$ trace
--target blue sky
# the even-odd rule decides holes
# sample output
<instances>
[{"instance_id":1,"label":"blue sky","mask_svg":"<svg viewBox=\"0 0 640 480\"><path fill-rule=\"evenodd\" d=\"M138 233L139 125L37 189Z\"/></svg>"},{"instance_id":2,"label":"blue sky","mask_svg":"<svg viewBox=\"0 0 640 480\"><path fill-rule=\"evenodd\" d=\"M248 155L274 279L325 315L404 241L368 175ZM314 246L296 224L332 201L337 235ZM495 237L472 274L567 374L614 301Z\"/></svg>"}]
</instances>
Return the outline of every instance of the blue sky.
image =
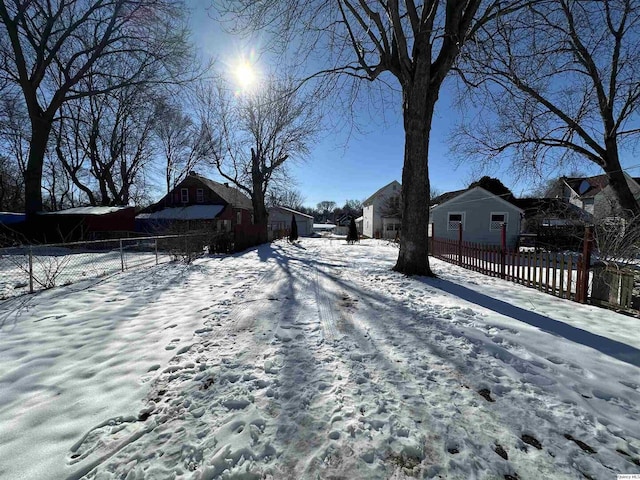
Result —
<instances>
[{"instance_id":1,"label":"blue sky","mask_svg":"<svg viewBox=\"0 0 640 480\"><path fill-rule=\"evenodd\" d=\"M404 149L404 134L399 105L392 111L384 111L385 122L373 121L360 126L363 133L352 133L348 136L340 132L329 132L312 148L310 156L302 162L296 162L288 165L307 206L314 206L322 200L334 201L340 207L349 199L363 200L381 187L394 180L401 181ZM450 151L449 137L455 125L458 112L453 106L454 99L453 82L445 82L436 109L430 140L429 164L431 185L441 193L464 188L478 177L477 170L471 163L461 165ZM248 54L246 41L226 35L216 21L209 17L206 11L207 0L186 0L194 9L191 16L193 39L205 56L211 56L217 59L217 65L232 64L238 56ZM530 178L517 180L510 172L508 157L501 164L484 173L498 178L518 196L526 194L534 185ZM602 172L586 164L579 169L586 174L598 174ZM633 170L632 175L640 175L640 170Z\"/></svg>"}]
</instances>

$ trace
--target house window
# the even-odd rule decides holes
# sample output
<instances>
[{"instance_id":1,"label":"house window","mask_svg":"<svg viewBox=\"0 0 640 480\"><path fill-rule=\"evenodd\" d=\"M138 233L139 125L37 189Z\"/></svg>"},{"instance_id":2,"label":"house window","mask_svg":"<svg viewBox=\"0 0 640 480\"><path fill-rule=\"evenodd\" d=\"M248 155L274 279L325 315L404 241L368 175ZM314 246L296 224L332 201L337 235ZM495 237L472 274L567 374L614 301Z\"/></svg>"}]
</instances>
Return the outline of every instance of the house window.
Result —
<instances>
[{"instance_id":1,"label":"house window","mask_svg":"<svg viewBox=\"0 0 640 480\"><path fill-rule=\"evenodd\" d=\"M187 188L182 188L181 191L181 202L184 203L188 203L189 201L189 192Z\"/></svg>"},{"instance_id":2,"label":"house window","mask_svg":"<svg viewBox=\"0 0 640 480\"><path fill-rule=\"evenodd\" d=\"M586 198L588 199L583 199L583 209L589 213L593 214L594 212L594 198Z\"/></svg>"},{"instance_id":3,"label":"house window","mask_svg":"<svg viewBox=\"0 0 640 480\"><path fill-rule=\"evenodd\" d=\"M202 188L198 188L196 191L196 202L199 203L203 203L204 201L204 191Z\"/></svg>"},{"instance_id":4,"label":"house window","mask_svg":"<svg viewBox=\"0 0 640 480\"><path fill-rule=\"evenodd\" d=\"M492 231L497 230L501 230L503 224L506 224L508 219L508 214L504 212L492 212L490 215L490 230Z\"/></svg>"},{"instance_id":5,"label":"house window","mask_svg":"<svg viewBox=\"0 0 640 480\"><path fill-rule=\"evenodd\" d=\"M449 212L448 215L447 230L453 230L457 231L462 223L462 228L464 229L465 216L464 212Z\"/></svg>"},{"instance_id":6,"label":"house window","mask_svg":"<svg viewBox=\"0 0 640 480\"><path fill-rule=\"evenodd\" d=\"M242 216L241 211L238 211L236 214L236 224L240 225L242 222Z\"/></svg>"}]
</instances>

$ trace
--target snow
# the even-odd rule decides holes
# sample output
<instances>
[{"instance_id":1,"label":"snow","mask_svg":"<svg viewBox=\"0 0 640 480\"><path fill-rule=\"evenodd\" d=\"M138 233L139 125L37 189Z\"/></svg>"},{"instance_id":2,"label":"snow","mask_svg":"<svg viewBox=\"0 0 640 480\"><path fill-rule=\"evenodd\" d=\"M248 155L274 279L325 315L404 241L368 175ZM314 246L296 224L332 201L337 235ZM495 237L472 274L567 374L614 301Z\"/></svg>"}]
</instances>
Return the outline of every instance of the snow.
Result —
<instances>
[{"instance_id":1,"label":"snow","mask_svg":"<svg viewBox=\"0 0 640 480\"><path fill-rule=\"evenodd\" d=\"M64 210L47 212L43 214L50 215L103 215L112 213L133 208L134 207L128 206L89 206L85 207L79 207L71 208Z\"/></svg>"},{"instance_id":2,"label":"snow","mask_svg":"<svg viewBox=\"0 0 640 480\"><path fill-rule=\"evenodd\" d=\"M437 278L407 277L392 271L398 248L384 241L364 240L355 245L319 238L292 244L281 241L234 256L203 258L188 266L176 262L6 300L0 306L0 479L144 479L453 478L615 478L616 473L640 473L640 338L637 319L558 298L432 259Z\"/></svg>"},{"instance_id":3,"label":"snow","mask_svg":"<svg viewBox=\"0 0 640 480\"><path fill-rule=\"evenodd\" d=\"M224 205L193 205L185 207L180 207L166 208L152 213L144 214L140 214L135 217L138 219L165 220L207 220L216 218L220 212L224 209Z\"/></svg>"},{"instance_id":4,"label":"snow","mask_svg":"<svg viewBox=\"0 0 640 480\"><path fill-rule=\"evenodd\" d=\"M313 229L316 230L331 230L336 228L336 225L327 223L328 224L320 223L314 223L313 225Z\"/></svg>"}]
</instances>

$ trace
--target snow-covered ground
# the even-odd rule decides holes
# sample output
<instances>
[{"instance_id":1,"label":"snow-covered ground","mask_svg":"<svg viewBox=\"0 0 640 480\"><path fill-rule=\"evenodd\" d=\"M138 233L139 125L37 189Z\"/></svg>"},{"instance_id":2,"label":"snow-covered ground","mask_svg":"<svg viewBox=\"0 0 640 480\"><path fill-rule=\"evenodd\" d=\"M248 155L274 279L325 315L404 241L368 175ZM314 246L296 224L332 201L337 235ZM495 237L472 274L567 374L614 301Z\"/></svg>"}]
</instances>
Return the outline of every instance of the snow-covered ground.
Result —
<instances>
[{"instance_id":1,"label":"snow-covered ground","mask_svg":"<svg viewBox=\"0 0 640 480\"><path fill-rule=\"evenodd\" d=\"M209 479L392 478L511 479L616 478L616 473L640 473L640 320L593 307L578 304L433 260L437 279L404 276L391 271L398 248L378 240L348 246L345 241L318 238L291 245L281 241L234 256L202 258L191 265L172 263L11 299L0 303L0 479Z\"/></svg>"}]
</instances>

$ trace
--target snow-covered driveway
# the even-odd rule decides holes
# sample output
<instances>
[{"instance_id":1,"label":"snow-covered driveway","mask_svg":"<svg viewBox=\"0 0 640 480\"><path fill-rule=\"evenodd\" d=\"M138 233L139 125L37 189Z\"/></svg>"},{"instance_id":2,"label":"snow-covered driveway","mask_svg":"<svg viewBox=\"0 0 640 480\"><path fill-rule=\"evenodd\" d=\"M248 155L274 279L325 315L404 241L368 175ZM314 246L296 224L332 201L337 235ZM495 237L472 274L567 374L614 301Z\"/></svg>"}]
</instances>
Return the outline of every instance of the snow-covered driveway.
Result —
<instances>
[{"instance_id":1,"label":"snow-covered driveway","mask_svg":"<svg viewBox=\"0 0 640 480\"><path fill-rule=\"evenodd\" d=\"M305 239L295 246L280 241L234 257L203 259L188 267L176 264L125 274L83 289L69 287L41 293L19 312L14 301L0 306L5 323L0 327L0 478L192 479L405 478L615 478L615 473L640 473L640 320L580 305L434 261L438 279L408 278L391 271L398 249L383 242L367 241L351 246L337 240Z\"/></svg>"}]
</instances>

